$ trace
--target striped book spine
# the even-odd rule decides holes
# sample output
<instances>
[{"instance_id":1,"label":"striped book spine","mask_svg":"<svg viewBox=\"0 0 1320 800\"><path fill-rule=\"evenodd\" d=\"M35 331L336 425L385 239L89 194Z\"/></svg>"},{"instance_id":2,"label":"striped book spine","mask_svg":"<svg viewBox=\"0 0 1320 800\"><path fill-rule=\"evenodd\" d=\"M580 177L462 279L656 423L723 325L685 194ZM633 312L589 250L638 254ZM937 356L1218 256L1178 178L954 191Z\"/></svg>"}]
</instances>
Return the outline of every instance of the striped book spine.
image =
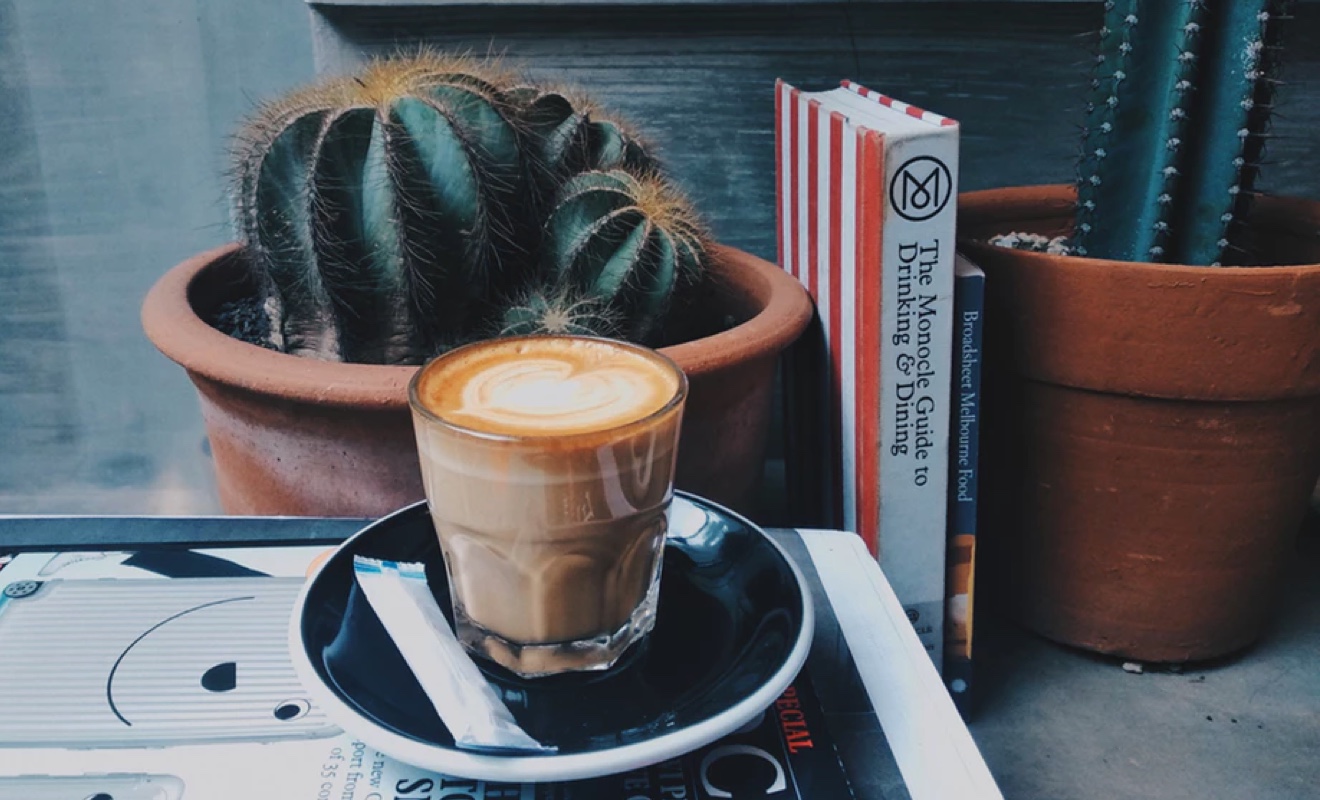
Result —
<instances>
[{"instance_id":1,"label":"striped book spine","mask_svg":"<svg viewBox=\"0 0 1320 800\"><path fill-rule=\"evenodd\" d=\"M884 137L879 132L852 125L841 113L823 111L821 104L781 81L776 92L776 141L779 164L777 198L779 264L805 285L817 307L821 337L824 385L823 410L814 450L823 454L822 489L826 501L827 524L859 533L873 554L878 553L879 513L879 446L880 266L882 239Z\"/></svg>"},{"instance_id":2,"label":"striped book spine","mask_svg":"<svg viewBox=\"0 0 1320 800\"><path fill-rule=\"evenodd\" d=\"M816 362L789 374L789 390L812 402L808 407L785 407L791 424L814 426L789 443L789 459L805 477L820 481L812 490L822 498L819 524L857 532L880 562L935 664L942 664L948 500L948 422L951 409L953 270L959 130L955 121L848 82L829 92L805 93L781 81L776 85L779 246L780 263L805 286L817 306L817 323L806 339Z\"/></svg>"}]
</instances>

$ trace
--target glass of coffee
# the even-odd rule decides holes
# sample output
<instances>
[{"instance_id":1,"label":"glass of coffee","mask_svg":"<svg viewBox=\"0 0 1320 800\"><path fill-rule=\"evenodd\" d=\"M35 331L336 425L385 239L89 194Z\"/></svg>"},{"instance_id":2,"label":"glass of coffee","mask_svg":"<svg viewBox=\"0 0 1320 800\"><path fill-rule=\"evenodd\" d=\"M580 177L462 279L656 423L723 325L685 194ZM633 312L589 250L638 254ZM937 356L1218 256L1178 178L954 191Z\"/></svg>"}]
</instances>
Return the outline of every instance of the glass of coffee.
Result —
<instances>
[{"instance_id":1,"label":"glass of coffee","mask_svg":"<svg viewBox=\"0 0 1320 800\"><path fill-rule=\"evenodd\" d=\"M465 647L524 677L606 669L654 626L681 420L687 393L687 378L673 362L653 350L613 340L551 335L494 339L460 347L428 362L410 384L410 399L426 495L447 567L456 634Z\"/></svg>"}]
</instances>

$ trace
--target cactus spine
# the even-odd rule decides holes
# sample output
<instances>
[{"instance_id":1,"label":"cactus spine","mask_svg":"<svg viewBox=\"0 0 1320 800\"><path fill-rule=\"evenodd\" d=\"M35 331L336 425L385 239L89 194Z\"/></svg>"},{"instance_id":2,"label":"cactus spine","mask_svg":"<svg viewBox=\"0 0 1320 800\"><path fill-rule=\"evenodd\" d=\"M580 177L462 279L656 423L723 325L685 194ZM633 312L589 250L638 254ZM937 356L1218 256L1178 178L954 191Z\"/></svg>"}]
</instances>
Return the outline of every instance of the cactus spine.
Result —
<instances>
[{"instance_id":1,"label":"cactus spine","mask_svg":"<svg viewBox=\"0 0 1320 800\"><path fill-rule=\"evenodd\" d=\"M1106 0L1080 158L1074 247L1079 254L1120 260L1218 264L1231 254L1234 235L1246 211L1264 138L1273 83L1270 54L1287 2L1276 0Z\"/></svg>"},{"instance_id":2,"label":"cactus spine","mask_svg":"<svg viewBox=\"0 0 1320 800\"><path fill-rule=\"evenodd\" d=\"M269 320L271 346L296 355L364 363L411 364L494 330L549 322L568 329L645 338L655 330L680 271L697 272L704 258L704 242L689 206L667 191L642 143L621 125L568 95L523 84L512 72L467 60L424 54L374 63L356 77L330 80L261 108L240 134L236 151L235 216ZM616 185L614 214L604 221L590 216L572 187L580 176L609 174Z\"/></svg>"}]
</instances>

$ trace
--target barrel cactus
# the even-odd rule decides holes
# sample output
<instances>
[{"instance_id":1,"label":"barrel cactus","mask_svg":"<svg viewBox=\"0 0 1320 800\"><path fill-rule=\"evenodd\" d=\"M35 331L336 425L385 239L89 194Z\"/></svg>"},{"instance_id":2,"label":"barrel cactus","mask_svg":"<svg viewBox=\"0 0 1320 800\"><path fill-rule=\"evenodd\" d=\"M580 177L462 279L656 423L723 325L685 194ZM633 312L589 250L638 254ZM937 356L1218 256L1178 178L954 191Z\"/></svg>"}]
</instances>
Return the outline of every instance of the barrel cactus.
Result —
<instances>
[{"instance_id":1,"label":"barrel cactus","mask_svg":"<svg viewBox=\"0 0 1320 800\"><path fill-rule=\"evenodd\" d=\"M607 170L643 204L659 202L656 161L627 127L563 92L539 88L500 65L426 53L374 62L356 76L330 79L261 107L239 134L235 156L234 212L269 327L269 346L294 355L362 363L415 364L458 344L506 328L528 302L550 303L591 330L643 337L655 328L656 316L676 281L650 276L658 258L648 249L625 279L642 281L648 288L637 303L623 287L587 293L581 274L622 269L590 258L608 258L599 242L566 273L546 253L571 232L561 216L573 193L564 190L581 176ZM651 226L671 224L678 216L658 206L647 206ZM684 246L701 246L695 222L680 231ZM613 236L624 222L616 221L587 236L592 241ZM621 313L638 317L624 325L601 323ZM694 270L688 248L682 270Z\"/></svg>"},{"instance_id":2,"label":"barrel cactus","mask_svg":"<svg viewBox=\"0 0 1320 800\"><path fill-rule=\"evenodd\" d=\"M581 171L623 169L638 172L653 170L658 166L639 136L625 124L602 113L589 98L579 97L569 90L551 90L534 87L521 87L512 93L519 101L522 119L532 142L530 154L549 182L556 183Z\"/></svg>"},{"instance_id":3,"label":"barrel cactus","mask_svg":"<svg viewBox=\"0 0 1320 800\"><path fill-rule=\"evenodd\" d=\"M1235 260L1269 122L1281 23L1287 19L1287 0L1106 0L1104 24L1100 31L1078 178L1078 200L1073 249L1078 254L1111 259L1217 265Z\"/></svg>"},{"instance_id":4,"label":"barrel cactus","mask_svg":"<svg viewBox=\"0 0 1320 800\"><path fill-rule=\"evenodd\" d=\"M653 341L676 288L699 277L707 253L706 235L690 204L668 181L653 172L637 176L623 170L582 172L561 185L547 220L542 251L541 285L506 313L504 333L583 330L645 343Z\"/></svg>"}]
</instances>

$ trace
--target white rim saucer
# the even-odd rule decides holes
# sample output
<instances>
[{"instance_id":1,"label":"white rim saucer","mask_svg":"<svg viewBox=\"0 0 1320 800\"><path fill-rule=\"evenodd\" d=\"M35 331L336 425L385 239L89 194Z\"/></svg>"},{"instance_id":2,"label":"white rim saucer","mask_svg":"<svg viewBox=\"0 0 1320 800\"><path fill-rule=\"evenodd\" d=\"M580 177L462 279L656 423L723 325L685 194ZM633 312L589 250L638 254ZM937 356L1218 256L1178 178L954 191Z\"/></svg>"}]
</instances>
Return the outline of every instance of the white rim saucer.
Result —
<instances>
[{"instance_id":1,"label":"white rim saucer","mask_svg":"<svg viewBox=\"0 0 1320 800\"><path fill-rule=\"evenodd\" d=\"M814 611L811 593L797 564L772 537L740 515L702 498L700 504L738 521L760 534L782 557L792 573L802 603L803 621L785 663L752 693L717 715L644 741L583 753L535 755L497 755L468 752L421 742L386 729L345 702L324 682L310 661L302 636L302 621L309 592L329 559L324 559L300 591L291 616L289 631L289 652L301 682L328 718L369 746L403 763L452 776L503 782L541 782L577 780L624 772L679 757L736 731L769 708L798 675L806 661L814 635ZM410 512L410 506L375 521L337 547L336 554L362 536L395 517ZM675 492L674 504L692 503L682 492Z\"/></svg>"}]
</instances>

